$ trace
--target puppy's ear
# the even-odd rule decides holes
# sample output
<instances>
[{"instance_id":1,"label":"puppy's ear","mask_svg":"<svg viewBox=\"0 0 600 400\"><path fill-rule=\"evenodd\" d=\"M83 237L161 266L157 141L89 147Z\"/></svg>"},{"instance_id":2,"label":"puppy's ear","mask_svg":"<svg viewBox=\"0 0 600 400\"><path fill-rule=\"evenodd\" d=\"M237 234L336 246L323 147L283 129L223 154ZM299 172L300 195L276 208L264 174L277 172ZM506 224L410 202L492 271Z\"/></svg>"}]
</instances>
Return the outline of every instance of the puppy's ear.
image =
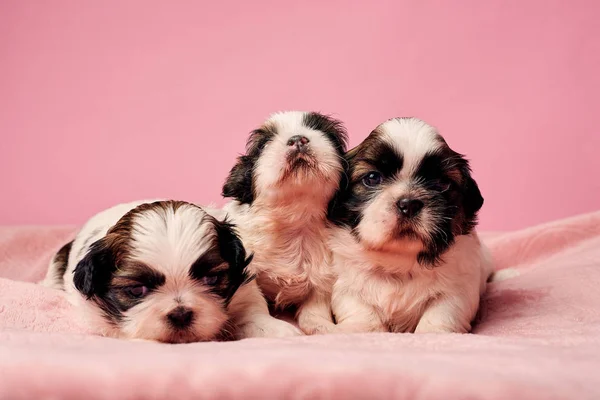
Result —
<instances>
[{"instance_id":1,"label":"puppy's ear","mask_svg":"<svg viewBox=\"0 0 600 400\"><path fill-rule=\"evenodd\" d=\"M472 172L469 162L464 155L458 153L447 147L449 153L447 157L447 163L457 168L461 178L457 183L460 188L460 192L462 196L462 207L466 219L476 219L476 215L483 205L484 201L476 181L471 176Z\"/></svg>"},{"instance_id":2,"label":"puppy's ear","mask_svg":"<svg viewBox=\"0 0 600 400\"><path fill-rule=\"evenodd\" d=\"M253 176L254 162L250 156L240 156L238 159L236 164L231 170L222 189L222 196L233 198L243 204L251 204L254 199L254 188L252 174Z\"/></svg>"},{"instance_id":3,"label":"puppy's ear","mask_svg":"<svg viewBox=\"0 0 600 400\"><path fill-rule=\"evenodd\" d=\"M482 195L476 182L472 177L468 161L463 159L464 163L460 170L463 178L460 191L462 195L462 217L456 220L457 225L455 225L458 229L457 234L467 234L476 226L478 219L477 215L484 202Z\"/></svg>"},{"instance_id":4,"label":"puppy's ear","mask_svg":"<svg viewBox=\"0 0 600 400\"><path fill-rule=\"evenodd\" d=\"M239 286L253 279L248 273L247 268L253 258L252 254L247 257L245 248L235 229L234 225L230 223L226 219L222 222L216 221L215 225L217 233L217 237L221 258L229 264L229 282L230 286L228 296L228 298L232 296Z\"/></svg>"},{"instance_id":5,"label":"puppy's ear","mask_svg":"<svg viewBox=\"0 0 600 400\"><path fill-rule=\"evenodd\" d=\"M349 162L353 160L356 156L361 148L361 145L359 145L349 150L345 153L344 158Z\"/></svg>"},{"instance_id":6,"label":"puppy's ear","mask_svg":"<svg viewBox=\"0 0 600 400\"><path fill-rule=\"evenodd\" d=\"M110 249L106 246L105 239L100 239L92 244L84 258L78 263L74 271L73 281L76 289L89 299L94 296L102 296L107 290L112 275L116 268L114 255Z\"/></svg>"},{"instance_id":7,"label":"puppy's ear","mask_svg":"<svg viewBox=\"0 0 600 400\"><path fill-rule=\"evenodd\" d=\"M484 202L484 198L482 196L478 186L475 180L471 177L470 173L467 173L464 185L464 205L465 213L467 217L473 217L481 208Z\"/></svg>"}]
</instances>

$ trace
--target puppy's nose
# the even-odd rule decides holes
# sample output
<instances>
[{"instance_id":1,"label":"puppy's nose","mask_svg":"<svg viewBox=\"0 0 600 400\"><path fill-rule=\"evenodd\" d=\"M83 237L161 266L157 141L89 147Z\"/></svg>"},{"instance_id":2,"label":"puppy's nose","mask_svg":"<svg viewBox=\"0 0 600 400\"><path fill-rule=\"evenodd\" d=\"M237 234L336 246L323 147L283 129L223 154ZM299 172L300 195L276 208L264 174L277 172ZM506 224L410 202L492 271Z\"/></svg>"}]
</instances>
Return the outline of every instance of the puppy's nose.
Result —
<instances>
[{"instance_id":1,"label":"puppy's nose","mask_svg":"<svg viewBox=\"0 0 600 400\"><path fill-rule=\"evenodd\" d=\"M397 202L397 206L401 213L407 217L412 217L418 215L422 208L423 208L424 204L421 200L406 198L401 199Z\"/></svg>"},{"instance_id":2,"label":"puppy's nose","mask_svg":"<svg viewBox=\"0 0 600 400\"><path fill-rule=\"evenodd\" d=\"M167 314L167 318L170 324L174 327L180 329L188 327L191 323L194 316L194 312L188 308L182 306L178 306Z\"/></svg>"},{"instance_id":3,"label":"puppy's nose","mask_svg":"<svg viewBox=\"0 0 600 400\"><path fill-rule=\"evenodd\" d=\"M288 146L294 146L299 148L309 143L310 141L307 137L300 135L295 135L290 138L287 143Z\"/></svg>"}]
</instances>

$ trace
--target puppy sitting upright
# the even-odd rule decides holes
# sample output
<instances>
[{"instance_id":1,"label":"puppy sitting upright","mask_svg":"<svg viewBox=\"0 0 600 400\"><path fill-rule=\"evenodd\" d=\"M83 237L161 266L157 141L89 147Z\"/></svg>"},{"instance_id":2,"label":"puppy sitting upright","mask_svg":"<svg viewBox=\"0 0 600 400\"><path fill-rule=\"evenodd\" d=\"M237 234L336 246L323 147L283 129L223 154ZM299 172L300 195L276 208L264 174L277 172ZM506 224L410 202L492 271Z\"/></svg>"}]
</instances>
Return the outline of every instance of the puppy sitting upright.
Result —
<instances>
[{"instance_id":1,"label":"puppy sitting upright","mask_svg":"<svg viewBox=\"0 0 600 400\"><path fill-rule=\"evenodd\" d=\"M491 269L490 257L474 231L478 211L484 203L478 186L471 176L468 162L459 154L452 150L434 128L416 118L395 118L382 123L359 145L346 154L350 170L350 185L337 200L330 216L337 225L331 240L335 269L339 276L333 288L332 308L338 324L338 331L349 332L386 331L397 332L468 332L475 315Z\"/></svg>"},{"instance_id":2,"label":"puppy sitting upright","mask_svg":"<svg viewBox=\"0 0 600 400\"><path fill-rule=\"evenodd\" d=\"M229 336L235 326L251 323L254 313L248 312L255 298L251 284L247 283L246 267L250 260L232 225L216 219L196 205L179 201L156 201L121 204L97 214L86 223L74 240L63 247L52 260L46 278L42 283L46 286L65 290L73 303L80 306L98 333L119 338L152 340L173 343L213 340Z\"/></svg>"},{"instance_id":3,"label":"puppy sitting upright","mask_svg":"<svg viewBox=\"0 0 600 400\"><path fill-rule=\"evenodd\" d=\"M306 334L330 332L334 327L330 305L330 299L333 276L331 269L331 254L327 246L328 228L326 219L328 204L338 189L343 172L343 156L346 146L346 132L341 122L321 114L313 112L284 112L274 114L258 129L252 132L248 140L246 154L240 157L231 171L223 189L223 196L235 198L225 208L239 227L241 237L246 247L256 255L249 268L257 275L259 285L268 299L279 309L296 305L298 324Z\"/></svg>"}]
</instances>

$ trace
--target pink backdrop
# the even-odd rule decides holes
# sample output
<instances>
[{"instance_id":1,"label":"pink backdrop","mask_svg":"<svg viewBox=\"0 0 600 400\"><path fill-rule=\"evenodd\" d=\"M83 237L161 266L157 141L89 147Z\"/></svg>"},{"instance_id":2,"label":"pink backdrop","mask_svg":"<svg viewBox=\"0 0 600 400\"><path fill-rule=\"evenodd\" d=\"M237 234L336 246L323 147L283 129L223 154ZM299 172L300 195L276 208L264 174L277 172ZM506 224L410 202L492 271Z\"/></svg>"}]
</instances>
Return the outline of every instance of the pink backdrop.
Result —
<instances>
[{"instance_id":1,"label":"pink backdrop","mask_svg":"<svg viewBox=\"0 0 600 400\"><path fill-rule=\"evenodd\" d=\"M37 1L5 0L0 2L0 224L35 224L80 223L93 212L120 201L159 196L220 203L220 186L237 153L243 150L246 134L273 110L307 109L333 113L346 122L354 146L380 121L393 116L416 115L438 126L451 145L469 156L486 200L481 217L482 229L512 229L600 208L600 133L598 128L600 81L600 2L551 0L505 1L215 1L207 2L125 1Z\"/></svg>"}]
</instances>

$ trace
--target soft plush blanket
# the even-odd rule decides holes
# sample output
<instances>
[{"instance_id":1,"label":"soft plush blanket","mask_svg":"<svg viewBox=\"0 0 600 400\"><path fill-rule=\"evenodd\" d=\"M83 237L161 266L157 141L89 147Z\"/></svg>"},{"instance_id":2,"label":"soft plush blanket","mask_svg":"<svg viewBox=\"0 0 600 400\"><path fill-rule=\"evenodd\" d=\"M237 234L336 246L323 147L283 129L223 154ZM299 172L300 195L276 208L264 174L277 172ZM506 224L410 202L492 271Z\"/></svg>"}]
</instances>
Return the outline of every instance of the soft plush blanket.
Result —
<instances>
[{"instance_id":1,"label":"soft plush blanket","mask_svg":"<svg viewBox=\"0 0 600 400\"><path fill-rule=\"evenodd\" d=\"M358 399L600 399L600 212L510 233L482 235L494 253L497 269L514 268L521 272L518 276L490 284L473 334L384 334L334 335L279 339L250 339L237 342L172 345L123 341L90 335L62 294L33 284L42 277L51 254L74 235L74 228L0 228L0 399L204 399L333 398Z\"/></svg>"}]
</instances>

